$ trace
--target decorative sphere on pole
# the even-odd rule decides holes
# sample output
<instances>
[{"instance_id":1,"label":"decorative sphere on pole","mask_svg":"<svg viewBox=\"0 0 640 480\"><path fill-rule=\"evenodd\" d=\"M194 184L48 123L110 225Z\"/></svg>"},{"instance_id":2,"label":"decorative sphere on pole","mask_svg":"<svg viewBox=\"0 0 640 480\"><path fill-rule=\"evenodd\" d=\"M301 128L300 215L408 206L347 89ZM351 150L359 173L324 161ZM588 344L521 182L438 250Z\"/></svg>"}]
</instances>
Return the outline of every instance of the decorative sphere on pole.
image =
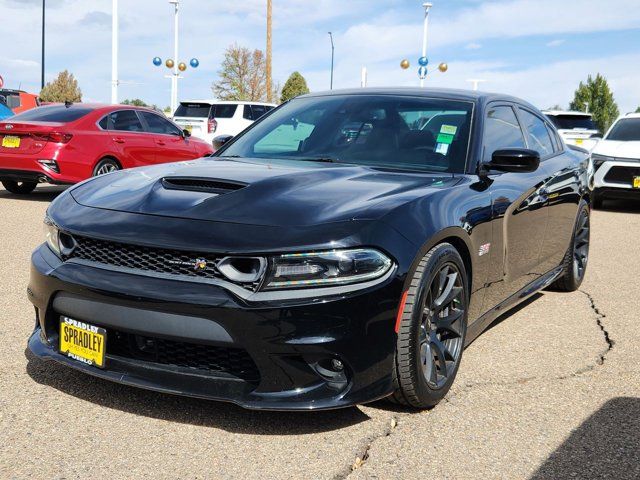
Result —
<instances>
[{"instance_id":1,"label":"decorative sphere on pole","mask_svg":"<svg viewBox=\"0 0 640 480\"><path fill-rule=\"evenodd\" d=\"M169 68L173 68L175 64L173 59L167 59L165 63L166 67Z\"/></svg>"},{"instance_id":2,"label":"decorative sphere on pole","mask_svg":"<svg viewBox=\"0 0 640 480\"><path fill-rule=\"evenodd\" d=\"M443 62L439 64L438 69L443 73L447 71L448 69L448 64L445 62Z\"/></svg>"},{"instance_id":3,"label":"decorative sphere on pole","mask_svg":"<svg viewBox=\"0 0 640 480\"><path fill-rule=\"evenodd\" d=\"M160 57L154 57L153 60L153 64L156 66L160 66L162 63L162 61Z\"/></svg>"},{"instance_id":4,"label":"decorative sphere on pole","mask_svg":"<svg viewBox=\"0 0 640 480\"><path fill-rule=\"evenodd\" d=\"M424 57L420 57L418 61L419 65L422 66L426 67L427 66L429 62L428 63L428 58L423 56Z\"/></svg>"},{"instance_id":5,"label":"decorative sphere on pole","mask_svg":"<svg viewBox=\"0 0 640 480\"><path fill-rule=\"evenodd\" d=\"M184 62L180 62L178 65L178 70L182 72L184 72L187 68L186 64Z\"/></svg>"},{"instance_id":6,"label":"decorative sphere on pole","mask_svg":"<svg viewBox=\"0 0 640 480\"><path fill-rule=\"evenodd\" d=\"M410 67L410 63L408 59L403 59L400 63L401 68L406 70L407 69Z\"/></svg>"},{"instance_id":7,"label":"decorative sphere on pole","mask_svg":"<svg viewBox=\"0 0 640 480\"><path fill-rule=\"evenodd\" d=\"M193 58L190 60L190 64L192 68L197 68L199 65L199 60L197 58Z\"/></svg>"}]
</instances>

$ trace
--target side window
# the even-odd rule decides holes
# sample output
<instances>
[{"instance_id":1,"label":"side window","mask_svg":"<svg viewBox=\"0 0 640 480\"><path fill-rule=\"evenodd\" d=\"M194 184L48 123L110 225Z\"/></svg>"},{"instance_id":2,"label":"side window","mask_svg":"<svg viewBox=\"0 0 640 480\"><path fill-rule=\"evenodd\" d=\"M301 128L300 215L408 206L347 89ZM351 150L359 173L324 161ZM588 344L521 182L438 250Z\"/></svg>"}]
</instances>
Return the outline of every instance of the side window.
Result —
<instances>
[{"instance_id":1,"label":"side window","mask_svg":"<svg viewBox=\"0 0 640 480\"><path fill-rule=\"evenodd\" d=\"M9 95L7 98L7 106L12 109L21 107L21 101L19 95Z\"/></svg>"},{"instance_id":2,"label":"side window","mask_svg":"<svg viewBox=\"0 0 640 480\"><path fill-rule=\"evenodd\" d=\"M257 120L264 115L267 111L265 106L263 105L252 105L253 116L253 120Z\"/></svg>"},{"instance_id":3,"label":"side window","mask_svg":"<svg viewBox=\"0 0 640 480\"><path fill-rule=\"evenodd\" d=\"M141 113L144 119L147 124L149 132L158 134L177 135L181 135L181 131L177 127L167 120L163 118L159 115L149 112L144 111L139 113Z\"/></svg>"},{"instance_id":4,"label":"side window","mask_svg":"<svg viewBox=\"0 0 640 480\"><path fill-rule=\"evenodd\" d=\"M243 118L249 120L254 120L251 105L247 105L244 105L244 109Z\"/></svg>"},{"instance_id":5,"label":"side window","mask_svg":"<svg viewBox=\"0 0 640 480\"><path fill-rule=\"evenodd\" d=\"M491 160L494 151L506 148L525 148L525 143L523 135L514 112L512 108L508 106L489 106L485 122L483 146L484 148L483 160L487 162Z\"/></svg>"},{"instance_id":6,"label":"side window","mask_svg":"<svg viewBox=\"0 0 640 480\"><path fill-rule=\"evenodd\" d=\"M109 128L109 116L105 116L99 121L98 125L104 130L108 130Z\"/></svg>"},{"instance_id":7,"label":"side window","mask_svg":"<svg viewBox=\"0 0 640 480\"><path fill-rule=\"evenodd\" d=\"M122 110L111 113L109 116L112 130L134 132L143 132L144 129L135 111L133 110Z\"/></svg>"},{"instance_id":8,"label":"side window","mask_svg":"<svg viewBox=\"0 0 640 480\"><path fill-rule=\"evenodd\" d=\"M554 151L552 141L544 121L535 115L526 110L519 108L520 114L523 124L523 128L527 138L528 147L539 152L541 159L555 152Z\"/></svg>"}]
</instances>

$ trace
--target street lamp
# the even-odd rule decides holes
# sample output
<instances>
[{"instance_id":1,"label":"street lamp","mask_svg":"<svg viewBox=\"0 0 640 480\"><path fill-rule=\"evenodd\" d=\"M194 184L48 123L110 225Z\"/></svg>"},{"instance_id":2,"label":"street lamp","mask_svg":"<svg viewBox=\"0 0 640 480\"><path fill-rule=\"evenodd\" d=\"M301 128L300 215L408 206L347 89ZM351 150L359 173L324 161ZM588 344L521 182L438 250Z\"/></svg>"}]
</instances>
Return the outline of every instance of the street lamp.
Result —
<instances>
[{"instance_id":1,"label":"street lamp","mask_svg":"<svg viewBox=\"0 0 640 480\"><path fill-rule=\"evenodd\" d=\"M332 32L328 32L329 37L330 35L331 44L331 48L332 52L331 57L331 67L330 86L330 90L332 90L333 86L334 63L334 49L335 51L333 39Z\"/></svg>"},{"instance_id":2,"label":"street lamp","mask_svg":"<svg viewBox=\"0 0 640 480\"><path fill-rule=\"evenodd\" d=\"M429 11L432 6L432 3L426 2L422 4L425 10L423 29L422 55L421 59L424 59L425 62L426 63L419 68L420 82L420 86L424 88L424 81L426 77L427 71L426 67L427 51L428 18Z\"/></svg>"},{"instance_id":3,"label":"street lamp","mask_svg":"<svg viewBox=\"0 0 640 480\"><path fill-rule=\"evenodd\" d=\"M118 19L118 0L112 0L112 77L111 100L112 104L118 104L118 87L119 83L118 78L118 33L119 28Z\"/></svg>"},{"instance_id":4,"label":"street lamp","mask_svg":"<svg viewBox=\"0 0 640 480\"><path fill-rule=\"evenodd\" d=\"M41 42L42 40L41 53L41 89L43 89L45 84L45 0L42 0L42 35Z\"/></svg>"},{"instance_id":5,"label":"street lamp","mask_svg":"<svg viewBox=\"0 0 640 480\"><path fill-rule=\"evenodd\" d=\"M171 114L173 115L177 108L178 88L178 78L179 74L178 65L178 22L179 0L169 0L169 4L174 5L174 53L173 72L171 76Z\"/></svg>"}]
</instances>

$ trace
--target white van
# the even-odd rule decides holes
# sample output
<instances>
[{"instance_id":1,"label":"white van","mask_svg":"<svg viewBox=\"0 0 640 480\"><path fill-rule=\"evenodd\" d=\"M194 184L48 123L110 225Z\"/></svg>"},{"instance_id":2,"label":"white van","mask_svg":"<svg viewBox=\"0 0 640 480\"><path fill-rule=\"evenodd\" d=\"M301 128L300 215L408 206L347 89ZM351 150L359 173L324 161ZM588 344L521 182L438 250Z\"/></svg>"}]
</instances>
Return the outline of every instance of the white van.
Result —
<instances>
[{"instance_id":1,"label":"white van","mask_svg":"<svg viewBox=\"0 0 640 480\"><path fill-rule=\"evenodd\" d=\"M174 114L173 119L176 124L191 132L192 136L200 138L212 144L214 137L221 135L231 135L235 136L259 118L274 108L277 105L259 102L204 100L190 100L181 102Z\"/></svg>"}]
</instances>

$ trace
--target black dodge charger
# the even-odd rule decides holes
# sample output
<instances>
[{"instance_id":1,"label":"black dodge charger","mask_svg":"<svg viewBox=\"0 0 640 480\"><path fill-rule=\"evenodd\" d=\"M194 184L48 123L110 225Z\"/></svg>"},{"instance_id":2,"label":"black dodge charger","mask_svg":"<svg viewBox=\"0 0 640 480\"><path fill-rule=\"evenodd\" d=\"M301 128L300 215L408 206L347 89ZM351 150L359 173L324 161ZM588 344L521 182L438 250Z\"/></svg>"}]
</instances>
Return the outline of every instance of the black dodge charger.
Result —
<instances>
[{"instance_id":1,"label":"black dodge charger","mask_svg":"<svg viewBox=\"0 0 640 480\"><path fill-rule=\"evenodd\" d=\"M222 147L210 158L122 171L98 177L68 189L50 205L45 221L46 242L33 253L28 297L35 306L36 322L28 347L39 358L58 362L98 377L158 391L228 401L253 409L328 409L388 398L420 409L436 405L445 395L459 370L463 349L501 314L545 287L571 292L580 286L587 265L590 221L587 153L567 148L552 125L536 108L517 98L485 93L430 89L363 89L301 96L276 109L235 138L217 138Z\"/></svg>"}]
</instances>

